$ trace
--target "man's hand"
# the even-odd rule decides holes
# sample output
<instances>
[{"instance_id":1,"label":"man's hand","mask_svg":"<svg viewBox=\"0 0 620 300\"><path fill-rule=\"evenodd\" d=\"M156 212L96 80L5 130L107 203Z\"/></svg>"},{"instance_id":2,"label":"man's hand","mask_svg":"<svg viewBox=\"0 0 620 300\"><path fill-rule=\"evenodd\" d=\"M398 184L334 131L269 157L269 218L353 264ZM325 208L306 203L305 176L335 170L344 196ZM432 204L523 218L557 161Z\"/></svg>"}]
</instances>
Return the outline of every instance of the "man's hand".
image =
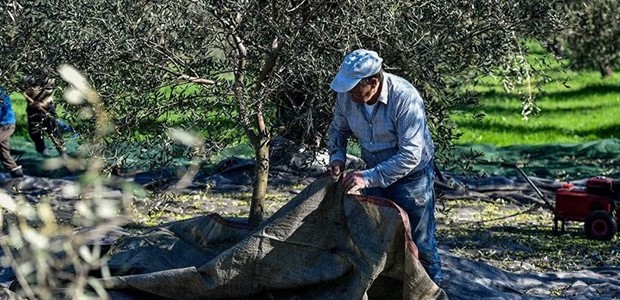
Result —
<instances>
[{"instance_id":1,"label":"man's hand","mask_svg":"<svg viewBox=\"0 0 620 300\"><path fill-rule=\"evenodd\" d=\"M330 163L330 164L326 166L326 173L333 176L338 176L344 169L345 165L344 161L340 160L335 160Z\"/></svg>"},{"instance_id":2,"label":"man's hand","mask_svg":"<svg viewBox=\"0 0 620 300\"><path fill-rule=\"evenodd\" d=\"M347 173L343 180L343 185L346 193L353 194L359 194L360 190L366 187L366 183L363 177L362 172L358 171L355 172Z\"/></svg>"}]
</instances>

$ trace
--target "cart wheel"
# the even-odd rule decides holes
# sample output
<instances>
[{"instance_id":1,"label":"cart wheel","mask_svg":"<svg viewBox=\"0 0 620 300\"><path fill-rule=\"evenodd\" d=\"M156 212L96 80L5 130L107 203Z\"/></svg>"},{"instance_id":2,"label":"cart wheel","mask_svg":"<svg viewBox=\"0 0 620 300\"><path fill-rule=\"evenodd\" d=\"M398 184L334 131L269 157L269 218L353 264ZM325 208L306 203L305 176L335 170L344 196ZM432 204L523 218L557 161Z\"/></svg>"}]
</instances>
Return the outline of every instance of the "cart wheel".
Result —
<instances>
[{"instance_id":1,"label":"cart wheel","mask_svg":"<svg viewBox=\"0 0 620 300\"><path fill-rule=\"evenodd\" d=\"M584 229L586 236L590 239L607 241L612 239L618 230L618 226L616 221L612 214L607 211L602 210L598 210L591 213L585 220Z\"/></svg>"}]
</instances>

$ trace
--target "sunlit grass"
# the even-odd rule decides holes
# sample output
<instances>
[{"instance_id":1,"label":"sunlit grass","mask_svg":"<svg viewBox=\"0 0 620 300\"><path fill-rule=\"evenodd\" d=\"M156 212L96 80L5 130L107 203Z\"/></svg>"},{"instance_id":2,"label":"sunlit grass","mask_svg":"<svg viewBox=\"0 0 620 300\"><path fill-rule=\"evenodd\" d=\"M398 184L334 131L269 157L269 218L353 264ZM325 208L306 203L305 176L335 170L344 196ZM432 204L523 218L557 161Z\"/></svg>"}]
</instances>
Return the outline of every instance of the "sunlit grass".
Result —
<instances>
[{"instance_id":1,"label":"sunlit grass","mask_svg":"<svg viewBox=\"0 0 620 300\"><path fill-rule=\"evenodd\" d=\"M576 143L611 138L620 138L620 95L620 75L603 79L598 71L573 71L569 69L567 60L557 61L537 43L527 42L524 47L529 49L528 61L533 64L535 69L543 71L552 81L543 83L541 76L536 76L535 70L530 70L531 78L523 78L511 91L506 91L499 77L490 75L481 79L474 89L479 92L482 106L480 110L485 116L482 121L474 119L472 112L456 111L452 116L462 134L459 144L489 144L499 146L519 144L541 144ZM534 92L537 110L525 119L522 113L523 106L522 101L530 92ZM536 89L537 82L541 82L540 90Z\"/></svg>"},{"instance_id":2,"label":"sunlit grass","mask_svg":"<svg viewBox=\"0 0 620 300\"><path fill-rule=\"evenodd\" d=\"M536 102L540 111L525 120L521 113L522 109L521 98L517 93L504 92L495 78L488 78L487 85L481 87L481 111L486 115L482 121L473 120L471 113L458 113L452 116L463 135L458 142L462 144L491 144L499 146L518 144L540 144L590 141L611 138L620 138L620 77L616 76L603 79L598 72L553 72L549 74L557 80L566 79L567 87L558 82L548 83L537 96Z\"/></svg>"},{"instance_id":3,"label":"sunlit grass","mask_svg":"<svg viewBox=\"0 0 620 300\"><path fill-rule=\"evenodd\" d=\"M11 101L12 103L12 107L15 113L16 119L16 129L14 135L26 137L28 133L27 128L26 101L24 96L21 93L15 92L10 94Z\"/></svg>"}]
</instances>

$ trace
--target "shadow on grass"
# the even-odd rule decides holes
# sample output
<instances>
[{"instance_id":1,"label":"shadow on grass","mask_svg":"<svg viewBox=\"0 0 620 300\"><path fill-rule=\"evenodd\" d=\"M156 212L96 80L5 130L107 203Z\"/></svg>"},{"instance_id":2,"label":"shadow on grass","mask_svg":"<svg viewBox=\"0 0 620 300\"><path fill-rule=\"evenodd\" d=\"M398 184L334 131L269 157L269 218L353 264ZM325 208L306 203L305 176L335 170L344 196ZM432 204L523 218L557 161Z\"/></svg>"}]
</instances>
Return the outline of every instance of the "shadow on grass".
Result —
<instances>
[{"instance_id":1,"label":"shadow on grass","mask_svg":"<svg viewBox=\"0 0 620 300\"><path fill-rule=\"evenodd\" d=\"M601 78L599 69L574 69L567 65L564 66L555 64L551 66L545 66L539 65L534 71L543 71L545 75L549 76L552 81L551 83L560 83L564 82L569 88L572 82L580 81L580 78L575 78L577 74L596 74L590 78L598 78L603 84L607 78ZM497 88L502 88L501 75L494 74L495 80L481 80L476 83L476 87ZM538 83L536 82L542 77L536 73L534 75L532 84ZM523 82L513 81L519 88L524 86Z\"/></svg>"},{"instance_id":2,"label":"shadow on grass","mask_svg":"<svg viewBox=\"0 0 620 300\"><path fill-rule=\"evenodd\" d=\"M515 133L522 135L536 134L546 136L554 136L563 135L587 137L592 137L597 139L620 138L620 125L614 124L602 127L591 129L573 129L550 125L540 125L532 126L527 123L523 122L523 124L502 124L498 123L490 124L485 123L474 120L466 120L462 121L459 121L459 127L462 130L478 130L487 132L502 133L506 132Z\"/></svg>"},{"instance_id":3,"label":"shadow on grass","mask_svg":"<svg viewBox=\"0 0 620 300\"><path fill-rule=\"evenodd\" d=\"M602 110L609 109L609 104L605 103L578 105L568 107L562 107L550 109L546 109L542 108L540 115L544 117L546 116L563 115L570 113L575 113L586 114L591 113ZM488 115L500 115L507 116L512 115L517 116L521 116L521 106L512 108L499 104L484 104L480 107L479 111L483 112ZM515 101L519 101L518 99L512 99Z\"/></svg>"},{"instance_id":4,"label":"shadow on grass","mask_svg":"<svg viewBox=\"0 0 620 300\"><path fill-rule=\"evenodd\" d=\"M545 101L556 103L583 99L588 101L581 104L576 103L570 107L565 107L543 110L543 115L552 115L570 113L580 113L585 114L599 110L609 108L609 103L592 103L593 97L598 96L604 96L610 94L620 94L620 85L592 85L579 89L575 89L563 91L549 92L543 92L536 97L539 100L545 97ZM521 115L521 100L517 94L505 92L491 91L479 93L479 99L491 99L498 102L484 103L479 110L489 115ZM501 101L514 103L513 107L508 107Z\"/></svg>"},{"instance_id":5,"label":"shadow on grass","mask_svg":"<svg viewBox=\"0 0 620 300\"><path fill-rule=\"evenodd\" d=\"M595 95L617 94L620 93L620 85L616 84L612 84L600 83L602 84L589 85L579 89L575 89L571 88L564 90L560 90L552 92L544 92L541 96L549 97L549 99L558 101L562 100L566 100L572 98L584 98L591 97Z\"/></svg>"},{"instance_id":6,"label":"shadow on grass","mask_svg":"<svg viewBox=\"0 0 620 300\"><path fill-rule=\"evenodd\" d=\"M595 95L615 94L620 93L620 84L610 84L602 83L600 84L593 84L578 89L576 88L568 88L564 90L559 90L551 92L547 92L543 91L538 97L547 97L552 100L565 100L573 98L581 98L588 97ZM491 98L501 100L519 100L519 95L514 93L492 90L490 91L480 92L479 94L481 98Z\"/></svg>"}]
</instances>

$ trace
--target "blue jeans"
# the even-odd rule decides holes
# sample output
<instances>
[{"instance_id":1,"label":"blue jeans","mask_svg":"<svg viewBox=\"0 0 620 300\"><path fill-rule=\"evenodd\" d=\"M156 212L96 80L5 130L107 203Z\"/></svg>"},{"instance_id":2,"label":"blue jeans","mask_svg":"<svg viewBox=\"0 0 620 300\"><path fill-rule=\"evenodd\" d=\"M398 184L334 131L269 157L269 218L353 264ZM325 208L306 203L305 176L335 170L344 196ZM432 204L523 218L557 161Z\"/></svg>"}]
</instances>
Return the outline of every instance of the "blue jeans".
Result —
<instances>
[{"instance_id":1,"label":"blue jeans","mask_svg":"<svg viewBox=\"0 0 620 300\"><path fill-rule=\"evenodd\" d=\"M435 206L434 175L433 162L431 161L425 168L408 175L385 188L378 187L365 189L363 194L389 199L402 208L408 215L411 227L412 238L418 249L419 258L428 275L434 282L439 283L443 278L441 267L441 260L437 250L437 245L435 237L435 229L436 225L434 213Z\"/></svg>"}]
</instances>

